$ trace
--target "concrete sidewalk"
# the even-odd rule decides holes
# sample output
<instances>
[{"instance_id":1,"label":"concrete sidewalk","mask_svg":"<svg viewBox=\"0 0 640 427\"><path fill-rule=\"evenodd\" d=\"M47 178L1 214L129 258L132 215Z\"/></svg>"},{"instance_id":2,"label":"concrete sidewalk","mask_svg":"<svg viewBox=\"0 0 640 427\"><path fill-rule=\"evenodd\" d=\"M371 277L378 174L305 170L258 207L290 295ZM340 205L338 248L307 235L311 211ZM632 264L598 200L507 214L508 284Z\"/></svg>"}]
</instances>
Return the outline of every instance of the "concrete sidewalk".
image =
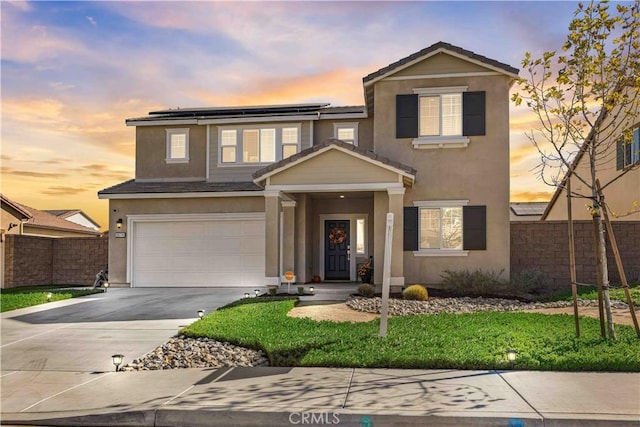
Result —
<instances>
[{"instance_id":1,"label":"concrete sidewalk","mask_svg":"<svg viewBox=\"0 0 640 427\"><path fill-rule=\"evenodd\" d=\"M2 372L2 424L85 426L250 426L324 425L365 426L543 426L595 426L640 425L640 373L575 373L511 371L407 370L364 369L291 368L233 368L127 372L51 372L19 371Z\"/></svg>"}]
</instances>

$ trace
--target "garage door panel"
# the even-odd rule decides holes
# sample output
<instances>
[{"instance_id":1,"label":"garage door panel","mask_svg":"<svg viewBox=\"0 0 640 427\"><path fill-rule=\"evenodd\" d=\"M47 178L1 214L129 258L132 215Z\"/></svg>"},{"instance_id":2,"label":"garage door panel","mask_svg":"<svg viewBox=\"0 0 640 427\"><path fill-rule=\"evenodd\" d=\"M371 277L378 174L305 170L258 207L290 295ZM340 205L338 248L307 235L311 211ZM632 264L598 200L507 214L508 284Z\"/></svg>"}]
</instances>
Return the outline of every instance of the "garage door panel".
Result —
<instances>
[{"instance_id":1,"label":"garage door panel","mask_svg":"<svg viewBox=\"0 0 640 427\"><path fill-rule=\"evenodd\" d=\"M264 280L264 220L244 219L210 219L212 220L184 221L176 220L135 223L132 250L132 285L137 287L146 286L242 286L261 285Z\"/></svg>"}]
</instances>

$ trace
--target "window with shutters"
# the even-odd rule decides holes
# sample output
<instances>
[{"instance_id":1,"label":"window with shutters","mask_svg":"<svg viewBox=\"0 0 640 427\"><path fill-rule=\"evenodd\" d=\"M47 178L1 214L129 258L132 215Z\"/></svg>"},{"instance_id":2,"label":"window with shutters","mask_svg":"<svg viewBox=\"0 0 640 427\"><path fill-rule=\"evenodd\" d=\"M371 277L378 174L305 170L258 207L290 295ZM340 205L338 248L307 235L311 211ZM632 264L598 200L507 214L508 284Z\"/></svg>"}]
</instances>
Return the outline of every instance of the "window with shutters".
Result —
<instances>
[{"instance_id":1,"label":"window with shutters","mask_svg":"<svg viewBox=\"0 0 640 427\"><path fill-rule=\"evenodd\" d=\"M443 200L441 201L415 201L413 207L404 207L404 250L413 252L415 256L467 256L469 250L486 250L486 206L468 206L468 200Z\"/></svg>"},{"instance_id":2,"label":"window with shutters","mask_svg":"<svg viewBox=\"0 0 640 427\"><path fill-rule=\"evenodd\" d=\"M413 88L413 94L401 94L396 96L396 138L413 138L412 142L413 148L455 148L469 146L469 136L478 136L486 134L485 102L485 91L469 92L464 85L455 87Z\"/></svg>"},{"instance_id":3,"label":"window with shutters","mask_svg":"<svg viewBox=\"0 0 640 427\"><path fill-rule=\"evenodd\" d=\"M640 128L636 128L631 131L631 139L625 142L624 137L617 141L616 149L616 169L621 170L635 165L640 162Z\"/></svg>"},{"instance_id":4,"label":"window with shutters","mask_svg":"<svg viewBox=\"0 0 640 427\"><path fill-rule=\"evenodd\" d=\"M166 129L166 163L185 163L189 161L189 129Z\"/></svg>"},{"instance_id":5,"label":"window with shutters","mask_svg":"<svg viewBox=\"0 0 640 427\"><path fill-rule=\"evenodd\" d=\"M301 124L279 124L277 125L224 126L218 128L219 151L218 162L219 166L225 166L273 163L288 157L300 151Z\"/></svg>"}]
</instances>

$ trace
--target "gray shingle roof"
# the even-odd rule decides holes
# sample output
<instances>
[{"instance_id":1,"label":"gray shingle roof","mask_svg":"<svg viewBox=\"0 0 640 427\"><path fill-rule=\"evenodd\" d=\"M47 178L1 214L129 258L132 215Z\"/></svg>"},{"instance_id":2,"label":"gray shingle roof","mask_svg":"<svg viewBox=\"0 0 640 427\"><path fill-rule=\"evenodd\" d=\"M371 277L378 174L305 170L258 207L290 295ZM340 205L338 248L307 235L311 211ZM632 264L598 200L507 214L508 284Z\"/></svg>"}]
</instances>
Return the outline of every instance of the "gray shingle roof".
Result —
<instances>
[{"instance_id":1,"label":"gray shingle roof","mask_svg":"<svg viewBox=\"0 0 640 427\"><path fill-rule=\"evenodd\" d=\"M260 169L253 173L253 178L257 179L271 172L289 164L293 163L327 147L332 145L347 149L361 155L403 171L413 175L416 175L416 170L411 167L382 156L378 155L372 151L366 150L340 140L331 138L322 143L315 145L289 157Z\"/></svg>"},{"instance_id":2,"label":"gray shingle roof","mask_svg":"<svg viewBox=\"0 0 640 427\"><path fill-rule=\"evenodd\" d=\"M439 42L388 65L368 75L363 78L363 83L366 83L376 78L384 75L407 63L411 62L421 57L440 49L444 49L469 57L469 58L501 69L509 73L518 74L519 70L506 64L500 62L475 53L457 46L455 46L445 42Z\"/></svg>"},{"instance_id":3,"label":"gray shingle roof","mask_svg":"<svg viewBox=\"0 0 640 427\"><path fill-rule=\"evenodd\" d=\"M133 179L102 190L97 193L101 195L130 194L159 193L173 193L224 192L247 191L260 191L263 189L252 182L208 182L204 181L186 182L140 182Z\"/></svg>"}]
</instances>

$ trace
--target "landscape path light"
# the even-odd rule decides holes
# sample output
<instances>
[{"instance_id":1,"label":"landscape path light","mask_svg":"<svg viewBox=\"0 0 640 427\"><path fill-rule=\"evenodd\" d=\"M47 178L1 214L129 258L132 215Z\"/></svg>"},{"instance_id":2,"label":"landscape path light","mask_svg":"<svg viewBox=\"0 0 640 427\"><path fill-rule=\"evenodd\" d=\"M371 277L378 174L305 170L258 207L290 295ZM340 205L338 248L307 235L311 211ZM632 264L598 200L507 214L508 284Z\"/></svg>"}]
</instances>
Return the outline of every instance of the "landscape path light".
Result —
<instances>
[{"instance_id":1,"label":"landscape path light","mask_svg":"<svg viewBox=\"0 0 640 427\"><path fill-rule=\"evenodd\" d=\"M512 368L514 367L515 359L516 361L517 351L513 349L508 349L507 352L507 358Z\"/></svg>"},{"instance_id":2,"label":"landscape path light","mask_svg":"<svg viewBox=\"0 0 640 427\"><path fill-rule=\"evenodd\" d=\"M314 287L312 286L309 288L310 292L310 293L314 293Z\"/></svg>"},{"instance_id":3,"label":"landscape path light","mask_svg":"<svg viewBox=\"0 0 640 427\"><path fill-rule=\"evenodd\" d=\"M259 289L255 289L254 292L255 292L255 296L258 297L260 293L260 290Z\"/></svg>"},{"instance_id":4,"label":"landscape path light","mask_svg":"<svg viewBox=\"0 0 640 427\"><path fill-rule=\"evenodd\" d=\"M52 292L48 292L46 296L48 303L51 300L52 296Z\"/></svg>"},{"instance_id":5,"label":"landscape path light","mask_svg":"<svg viewBox=\"0 0 640 427\"><path fill-rule=\"evenodd\" d=\"M204 316L205 312L205 310L201 309L202 310L198 310L198 317L201 318Z\"/></svg>"},{"instance_id":6,"label":"landscape path light","mask_svg":"<svg viewBox=\"0 0 640 427\"><path fill-rule=\"evenodd\" d=\"M244 298L249 298L250 296L251 295L247 292L244 293Z\"/></svg>"},{"instance_id":7,"label":"landscape path light","mask_svg":"<svg viewBox=\"0 0 640 427\"><path fill-rule=\"evenodd\" d=\"M112 361L115 366L116 370L117 373L119 370L120 365L123 363L124 355L120 354L116 354L112 355Z\"/></svg>"}]
</instances>

